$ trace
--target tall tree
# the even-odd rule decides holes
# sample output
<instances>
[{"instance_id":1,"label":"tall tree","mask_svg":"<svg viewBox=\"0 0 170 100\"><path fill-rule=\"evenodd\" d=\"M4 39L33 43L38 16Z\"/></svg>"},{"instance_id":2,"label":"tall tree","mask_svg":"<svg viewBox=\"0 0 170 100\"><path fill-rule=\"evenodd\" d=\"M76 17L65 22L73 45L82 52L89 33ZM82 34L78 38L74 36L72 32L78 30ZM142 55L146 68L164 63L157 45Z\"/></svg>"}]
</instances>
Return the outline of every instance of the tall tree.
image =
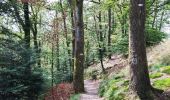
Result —
<instances>
[{"instance_id":1,"label":"tall tree","mask_svg":"<svg viewBox=\"0 0 170 100\"><path fill-rule=\"evenodd\" d=\"M75 12L74 18L75 20L75 54L74 75L73 83L74 87L76 93L83 92L84 92L84 35L83 20L83 0L75 0L75 10L74 8Z\"/></svg>"},{"instance_id":2,"label":"tall tree","mask_svg":"<svg viewBox=\"0 0 170 100\"><path fill-rule=\"evenodd\" d=\"M109 29L108 34L108 48L109 56L108 54L109 59L111 59L111 55L110 51L111 47L111 40L112 28L111 29L112 25L111 22L112 24L111 20L112 21L111 19L112 17L111 13L112 15L111 11L112 11L110 7L108 10L108 25Z\"/></svg>"},{"instance_id":3,"label":"tall tree","mask_svg":"<svg viewBox=\"0 0 170 100\"><path fill-rule=\"evenodd\" d=\"M146 53L145 40L144 34L145 26L145 21L146 17L145 10L145 0L131 0L130 2L131 6L130 11L130 27L129 44L129 56L130 74L131 80L130 85L131 89L138 95L141 100L154 100L155 94L159 94L157 93L162 91L158 91L152 87L150 82L148 68Z\"/></svg>"},{"instance_id":4,"label":"tall tree","mask_svg":"<svg viewBox=\"0 0 170 100\"><path fill-rule=\"evenodd\" d=\"M60 0L59 4L60 4L62 16L64 27L63 25L64 29L64 32L66 41L67 49L68 49L67 52L69 57L68 61L69 59L69 64L71 68L72 65L72 61L70 57L71 56L71 52L69 48L70 46L70 41L68 39L68 33L67 29L66 16L62 2L62 0Z\"/></svg>"}]
</instances>

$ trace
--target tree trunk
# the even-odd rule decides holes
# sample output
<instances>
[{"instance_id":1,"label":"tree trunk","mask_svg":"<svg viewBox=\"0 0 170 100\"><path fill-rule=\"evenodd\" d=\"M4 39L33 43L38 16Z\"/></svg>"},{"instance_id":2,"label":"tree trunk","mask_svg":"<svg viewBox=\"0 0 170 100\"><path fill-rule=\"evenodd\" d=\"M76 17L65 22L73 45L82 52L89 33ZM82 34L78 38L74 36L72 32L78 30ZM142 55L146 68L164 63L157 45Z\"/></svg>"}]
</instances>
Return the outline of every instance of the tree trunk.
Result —
<instances>
[{"instance_id":1,"label":"tree trunk","mask_svg":"<svg viewBox=\"0 0 170 100\"><path fill-rule=\"evenodd\" d=\"M108 24L109 28L108 35L108 49L109 55L108 56L110 60L111 58L111 37L112 31L112 27L111 23L112 25L111 18L112 18L111 15L111 8L109 8L108 11L108 21L109 19Z\"/></svg>"},{"instance_id":2,"label":"tree trunk","mask_svg":"<svg viewBox=\"0 0 170 100\"><path fill-rule=\"evenodd\" d=\"M99 18L98 16L99 22L99 42L100 40L99 45L99 51L98 49L99 53L99 57L102 69L102 72L105 73L105 70L103 62L104 50L103 36L102 32L102 28L101 21L102 21L101 16L101 11L99 11ZM100 0L99 1L100 3Z\"/></svg>"},{"instance_id":3,"label":"tree trunk","mask_svg":"<svg viewBox=\"0 0 170 100\"><path fill-rule=\"evenodd\" d=\"M31 11L33 15L32 14L33 21L31 23L31 30L33 34L34 48L34 49L36 53L36 60L38 67L41 67L41 62L40 55L41 51L40 53L41 50L40 50L37 38L38 31L37 27L38 21L37 23L38 17L38 12L36 11L34 11L32 4L31 6Z\"/></svg>"},{"instance_id":4,"label":"tree trunk","mask_svg":"<svg viewBox=\"0 0 170 100\"><path fill-rule=\"evenodd\" d=\"M71 9L71 17L72 31L72 70L74 73L74 67L75 53L75 27L74 14L73 9Z\"/></svg>"},{"instance_id":5,"label":"tree trunk","mask_svg":"<svg viewBox=\"0 0 170 100\"><path fill-rule=\"evenodd\" d=\"M163 23L163 22L165 11L163 11L161 15L161 17L159 27L159 31L161 31Z\"/></svg>"},{"instance_id":6,"label":"tree trunk","mask_svg":"<svg viewBox=\"0 0 170 100\"><path fill-rule=\"evenodd\" d=\"M74 74L74 78L73 82L74 88L76 93L79 93L84 92L84 36L83 21L83 0L76 0L75 13L74 18L75 16L75 25L76 23L75 28L75 52L76 50L75 56L76 60L75 58L75 64L74 69L75 67Z\"/></svg>"},{"instance_id":7,"label":"tree trunk","mask_svg":"<svg viewBox=\"0 0 170 100\"><path fill-rule=\"evenodd\" d=\"M148 68L147 61L146 53L145 40L144 34L145 26L145 0L131 0L130 20L130 27L129 44L129 57L130 75L131 79L130 84L131 89L138 95L141 100L152 100L154 99L155 89L153 89L150 83Z\"/></svg>"},{"instance_id":8,"label":"tree trunk","mask_svg":"<svg viewBox=\"0 0 170 100\"><path fill-rule=\"evenodd\" d=\"M52 94L52 100L55 100L54 95L54 44L52 42L52 47L51 51L52 49L51 54L51 58L52 56L51 61L51 80Z\"/></svg>"},{"instance_id":9,"label":"tree trunk","mask_svg":"<svg viewBox=\"0 0 170 100\"><path fill-rule=\"evenodd\" d=\"M29 6L28 2L25 2L23 5L24 13L25 25L23 27L24 33L25 47L27 51L25 55L25 63L27 64L26 68L27 66L26 70L25 70L28 75L31 73L30 58L30 51L29 53L30 47L30 25L29 10Z\"/></svg>"},{"instance_id":10,"label":"tree trunk","mask_svg":"<svg viewBox=\"0 0 170 100\"><path fill-rule=\"evenodd\" d=\"M62 15L63 22L64 26L64 30L66 42L67 47L67 51L69 59L68 59L70 67L72 66L71 53L70 48L69 50L70 45L70 41L68 41L68 34L67 30L66 17L63 7L62 2L62 0L60 0L60 4Z\"/></svg>"}]
</instances>

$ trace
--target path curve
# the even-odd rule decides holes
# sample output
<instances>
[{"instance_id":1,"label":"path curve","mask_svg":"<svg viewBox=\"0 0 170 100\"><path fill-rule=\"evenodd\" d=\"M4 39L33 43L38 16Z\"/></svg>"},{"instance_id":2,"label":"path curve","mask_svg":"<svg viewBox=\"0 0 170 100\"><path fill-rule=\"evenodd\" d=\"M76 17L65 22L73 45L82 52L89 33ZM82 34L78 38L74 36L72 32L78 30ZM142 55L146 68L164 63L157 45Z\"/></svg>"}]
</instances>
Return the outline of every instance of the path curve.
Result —
<instances>
[{"instance_id":1,"label":"path curve","mask_svg":"<svg viewBox=\"0 0 170 100\"><path fill-rule=\"evenodd\" d=\"M99 80L94 81L92 80L86 80L84 81L85 89L85 93L80 95L80 100L104 100L104 99L99 97L98 94L99 84Z\"/></svg>"}]
</instances>

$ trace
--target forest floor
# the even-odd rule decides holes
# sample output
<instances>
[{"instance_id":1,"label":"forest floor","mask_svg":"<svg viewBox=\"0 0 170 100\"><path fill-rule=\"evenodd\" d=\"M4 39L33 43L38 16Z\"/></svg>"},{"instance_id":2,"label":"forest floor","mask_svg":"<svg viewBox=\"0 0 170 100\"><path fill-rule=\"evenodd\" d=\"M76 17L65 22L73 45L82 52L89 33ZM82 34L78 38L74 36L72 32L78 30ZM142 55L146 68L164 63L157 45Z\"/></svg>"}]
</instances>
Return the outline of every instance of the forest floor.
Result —
<instances>
[{"instance_id":1,"label":"forest floor","mask_svg":"<svg viewBox=\"0 0 170 100\"><path fill-rule=\"evenodd\" d=\"M170 41L169 39L155 46L148 48L147 49L147 56L149 67L150 74L154 74L161 73L162 75L162 76L155 78L151 78L151 84L153 85L154 82L158 80L160 80L160 83L156 83L159 87L160 88L164 86L167 89L163 89L166 91L161 95L165 95L163 96L170 98L170 84L169 80L170 76L170 73L166 73L162 72L163 68L163 66L162 66L159 68L158 68L154 65L158 65L164 63L169 63L166 65L169 65L170 59ZM112 77L114 74L118 74L123 72L123 73L126 77L124 78L129 79L129 74L128 59L123 57L122 55L112 55L112 59L104 59L104 66L106 70L108 73L108 75ZM99 80L95 81L89 80L85 80L85 87L86 93L80 95L81 99L79 100L104 100L104 99L99 97L97 92L98 90L100 81ZM97 63L89 67L86 71L87 73L93 70L99 70L97 71L101 72L101 67L100 63ZM162 85L163 83L167 83L167 86ZM164 78L166 82L165 82L161 81L163 78L164 81ZM152 69L156 69L154 71L150 70ZM170 99L166 99L169 100L170 100ZM131 98L130 100L132 100ZM170 72L170 69L169 70Z\"/></svg>"},{"instance_id":2,"label":"forest floor","mask_svg":"<svg viewBox=\"0 0 170 100\"><path fill-rule=\"evenodd\" d=\"M84 94L80 94L80 100L104 100L104 99L99 97L98 94L99 85L100 81L98 80L86 80L84 81L85 89L85 93Z\"/></svg>"}]
</instances>

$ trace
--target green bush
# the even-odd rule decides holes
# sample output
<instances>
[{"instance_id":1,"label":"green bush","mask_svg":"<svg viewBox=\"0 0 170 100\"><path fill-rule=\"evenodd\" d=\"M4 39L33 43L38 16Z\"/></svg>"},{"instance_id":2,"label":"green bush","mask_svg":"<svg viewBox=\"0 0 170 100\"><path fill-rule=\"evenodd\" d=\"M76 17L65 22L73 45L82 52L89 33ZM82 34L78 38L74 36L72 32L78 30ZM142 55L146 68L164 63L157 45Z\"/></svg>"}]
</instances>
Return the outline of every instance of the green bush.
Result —
<instances>
[{"instance_id":1,"label":"green bush","mask_svg":"<svg viewBox=\"0 0 170 100\"><path fill-rule=\"evenodd\" d=\"M146 41L146 45L148 46L152 46L159 43L163 41L163 38L164 40L167 36L165 33L153 28L147 28L145 33Z\"/></svg>"},{"instance_id":2,"label":"green bush","mask_svg":"<svg viewBox=\"0 0 170 100\"><path fill-rule=\"evenodd\" d=\"M147 47L155 45L163 41L163 39L164 39L168 36L163 32L159 32L161 31L151 28L147 28L145 32L146 44ZM126 55L128 54L128 38L129 40L128 36L125 36L123 37L119 35L114 35L112 36L113 38L112 52L114 53L118 53Z\"/></svg>"},{"instance_id":3,"label":"green bush","mask_svg":"<svg viewBox=\"0 0 170 100\"><path fill-rule=\"evenodd\" d=\"M35 66L36 61L35 59L33 50L30 48L31 49L26 49L25 47L25 43L24 43L22 38L18 38L15 34L6 29L2 29L1 35L0 38L0 60L1 58L0 67L0 99L5 100L35 100L37 99L40 92L41 90L42 92L42 85L44 82L42 74L42 70L36 66Z\"/></svg>"},{"instance_id":4,"label":"green bush","mask_svg":"<svg viewBox=\"0 0 170 100\"><path fill-rule=\"evenodd\" d=\"M161 89L165 89L163 90L168 89L170 88L170 78L164 78L166 79L157 80L153 82L153 86L156 88Z\"/></svg>"},{"instance_id":5,"label":"green bush","mask_svg":"<svg viewBox=\"0 0 170 100\"><path fill-rule=\"evenodd\" d=\"M112 42L114 42L112 46L112 52L117 53L123 54L127 54L128 52L128 36L123 37L119 36L115 36L115 40Z\"/></svg>"}]
</instances>

